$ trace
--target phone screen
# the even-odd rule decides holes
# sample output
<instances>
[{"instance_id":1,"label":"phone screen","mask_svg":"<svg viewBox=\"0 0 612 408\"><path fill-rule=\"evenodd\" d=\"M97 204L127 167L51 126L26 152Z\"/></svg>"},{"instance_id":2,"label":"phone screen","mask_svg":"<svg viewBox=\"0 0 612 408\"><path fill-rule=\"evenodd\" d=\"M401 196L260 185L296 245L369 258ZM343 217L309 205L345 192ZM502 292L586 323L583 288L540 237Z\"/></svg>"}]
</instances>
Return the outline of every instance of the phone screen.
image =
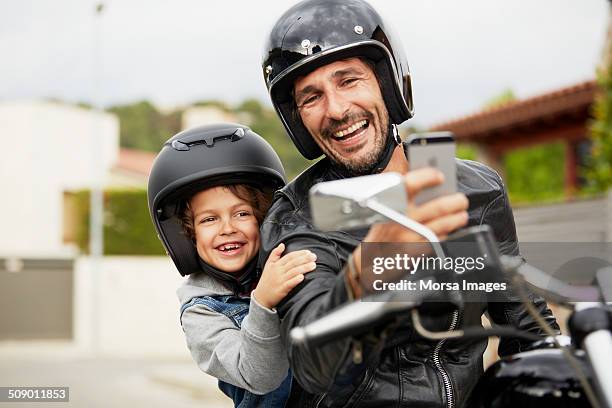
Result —
<instances>
[{"instance_id":1,"label":"phone screen","mask_svg":"<svg viewBox=\"0 0 612 408\"><path fill-rule=\"evenodd\" d=\"M411 135L403 144L404 150L411 170L426 167L432 167L437 169L444 174L444 182L437 186L422 190L414 199L415 203L419 205L434 198L456 192L457 188L455 154L456 150L453 133L449 132L431 132L429 133L420 133Z\"/></svg>"}]
</instances>

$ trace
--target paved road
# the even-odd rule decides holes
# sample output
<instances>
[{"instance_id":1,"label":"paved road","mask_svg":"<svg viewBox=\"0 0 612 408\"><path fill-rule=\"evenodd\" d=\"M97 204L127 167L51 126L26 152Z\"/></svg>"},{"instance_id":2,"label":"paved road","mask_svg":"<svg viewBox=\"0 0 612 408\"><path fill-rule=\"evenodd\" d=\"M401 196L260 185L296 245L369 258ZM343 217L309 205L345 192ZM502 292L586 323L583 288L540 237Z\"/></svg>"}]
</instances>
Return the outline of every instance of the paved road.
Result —
<instances>
[{"instance_id":1,"label":"paved road","mask_svg":"<svg viewBox=\"0 0 612 408\"><path fill-rule=\"evenodd\" d=\"M54 352L52 346L43 352L33 351L31 347L23 348L0 344L0 386L70 386L70 403L0 403L0 407L39 408L46 406L57 407L65 406L91 408L127 407L166 408L170 407L201 408L224 408L232 406L231 401L216 389L216 380L199 371L192 361L174 361L150 359L126 359L106 357L95 357L81 353L67 352L60 348Z\"/></svg>"}]
</instances>

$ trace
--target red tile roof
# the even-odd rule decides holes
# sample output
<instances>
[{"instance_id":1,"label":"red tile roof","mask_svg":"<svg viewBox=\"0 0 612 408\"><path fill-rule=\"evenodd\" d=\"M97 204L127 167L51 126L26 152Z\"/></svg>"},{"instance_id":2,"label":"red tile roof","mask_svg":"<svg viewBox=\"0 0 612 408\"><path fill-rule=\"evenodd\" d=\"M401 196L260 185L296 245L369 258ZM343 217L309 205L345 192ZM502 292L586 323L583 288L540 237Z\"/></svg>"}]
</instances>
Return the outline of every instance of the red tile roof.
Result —
<instances>
[{"instance_id":1,"label":"red tile roof","mask_svg":"<svg viewBox=\"0 0 612 408\"><path fill-rule=\"evenodd\" d=\"M153 162L157 155L156 153L140 150L124 148L119 149L119 159L117 164L115 167L118 169L123 170L147 177L149 175Z\"/></svg>"},{"instance_id":2,"label":"red tile roof","mask_svg":"<svg viewBox=\"0 0 612 408\"><path fill-rule=\"evenodd\" d=\"M591 80L529 98L510 102L456 119L434 125L430 130L435 131L449 130L454 132L458 139L471 139L486 136L487 133L505 131L515 126L521 126L537 120L550 120L561 115L574 114L581 112L587 112L594 99L597 88L596 81Z\"/></svg>"}]
</instances>

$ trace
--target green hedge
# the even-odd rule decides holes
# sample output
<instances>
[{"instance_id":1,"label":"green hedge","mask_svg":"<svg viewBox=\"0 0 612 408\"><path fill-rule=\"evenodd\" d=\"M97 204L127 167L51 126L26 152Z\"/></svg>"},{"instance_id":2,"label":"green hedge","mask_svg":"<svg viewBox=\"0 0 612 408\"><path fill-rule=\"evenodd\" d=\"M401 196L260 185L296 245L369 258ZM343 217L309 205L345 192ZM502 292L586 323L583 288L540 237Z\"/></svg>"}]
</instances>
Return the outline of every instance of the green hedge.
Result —
<instances>
[{"instance_id":1,"label":"green hedge","mask_svg":"<svg viewBox=\"0 0 612 408\"><path fill-rule=\"evenodd\" d=\"M146 192L145 190L109 190L104 192L104 255L165 255L164 249L156 235L148 210ZM76 230L74 235L78 246L85 253L89 253L89 191L78 191L71 196L74 201Z\"/></svg>"},{"instance_id":2,"label":"green hedge","mask_svg":"<svg viewBox=\"0 0 612 408\"><path fill-rule=\"evenodd\" d=\"M558 142L514 150L506 154L503 159L505 171L505 182L508 187L509 196L512 203L552 202L562 200L565 195L564 188L565 166L565 148L563 142Z\"/></svg>"},{"instance_id":3,"label":"green hedge","mask_svg":"<svg viewBox=\"0 0 612 408\"><path fill-rule=\"evenodd\" d=\"M607 191L612 185L612 59L608 66L599 70L597 74L597 79L599 87L599 92L595 95L595 100L591 108L593 119L589 124L591 142L592 140L591 155L587 167L582 170L582 175L587 179L586 191L599 193Z\"/></svg>"}]
</instances>

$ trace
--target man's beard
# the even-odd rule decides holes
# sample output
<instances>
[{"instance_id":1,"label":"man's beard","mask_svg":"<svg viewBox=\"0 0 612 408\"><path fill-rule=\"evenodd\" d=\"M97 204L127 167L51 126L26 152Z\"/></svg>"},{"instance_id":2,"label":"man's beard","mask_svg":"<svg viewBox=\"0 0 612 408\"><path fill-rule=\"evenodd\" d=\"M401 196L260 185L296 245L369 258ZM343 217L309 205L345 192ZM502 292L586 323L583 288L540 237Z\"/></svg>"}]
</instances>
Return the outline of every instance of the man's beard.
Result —
<instances>
[{"instance_id":1,"label":"man's beard","mask_svg":"<svg viewBox=\"0 0 612 408\"><path fill-rule=\"evenodd\" d=\"M331 159L335 166L352 176L358 176L372 174L385 155L385 148L389 141L389 130L387 124L382 123L381 131L386 133L376 137L374 148L358 159L354 160L348 160L340 155L336 151L329 149L325 154ZM331 139L333 134L340 128L349 124L357 119L366 118L369 122L369 126L373 126L373 115L364 111L359 114L349 113L339 121L334 121L322 131L322 135L326 138ZM356 146L345 150L350 153L361 148L361 146Z\"/></svg>"},{"instance_id":2,"label":"man's beard","mask_svg":"<svg viewBox=\"0 0 612 408\"><path fill-rule=\"evenodd\" d=\"M382 159L387 141L387 137L384 136L377 139L373 150L369 151L365 156L353 161L341 163L336 161L336 165L345 169L350 174L354 176L358 176L372 174L377 165Z\"/></svg>"}]
</instances>

